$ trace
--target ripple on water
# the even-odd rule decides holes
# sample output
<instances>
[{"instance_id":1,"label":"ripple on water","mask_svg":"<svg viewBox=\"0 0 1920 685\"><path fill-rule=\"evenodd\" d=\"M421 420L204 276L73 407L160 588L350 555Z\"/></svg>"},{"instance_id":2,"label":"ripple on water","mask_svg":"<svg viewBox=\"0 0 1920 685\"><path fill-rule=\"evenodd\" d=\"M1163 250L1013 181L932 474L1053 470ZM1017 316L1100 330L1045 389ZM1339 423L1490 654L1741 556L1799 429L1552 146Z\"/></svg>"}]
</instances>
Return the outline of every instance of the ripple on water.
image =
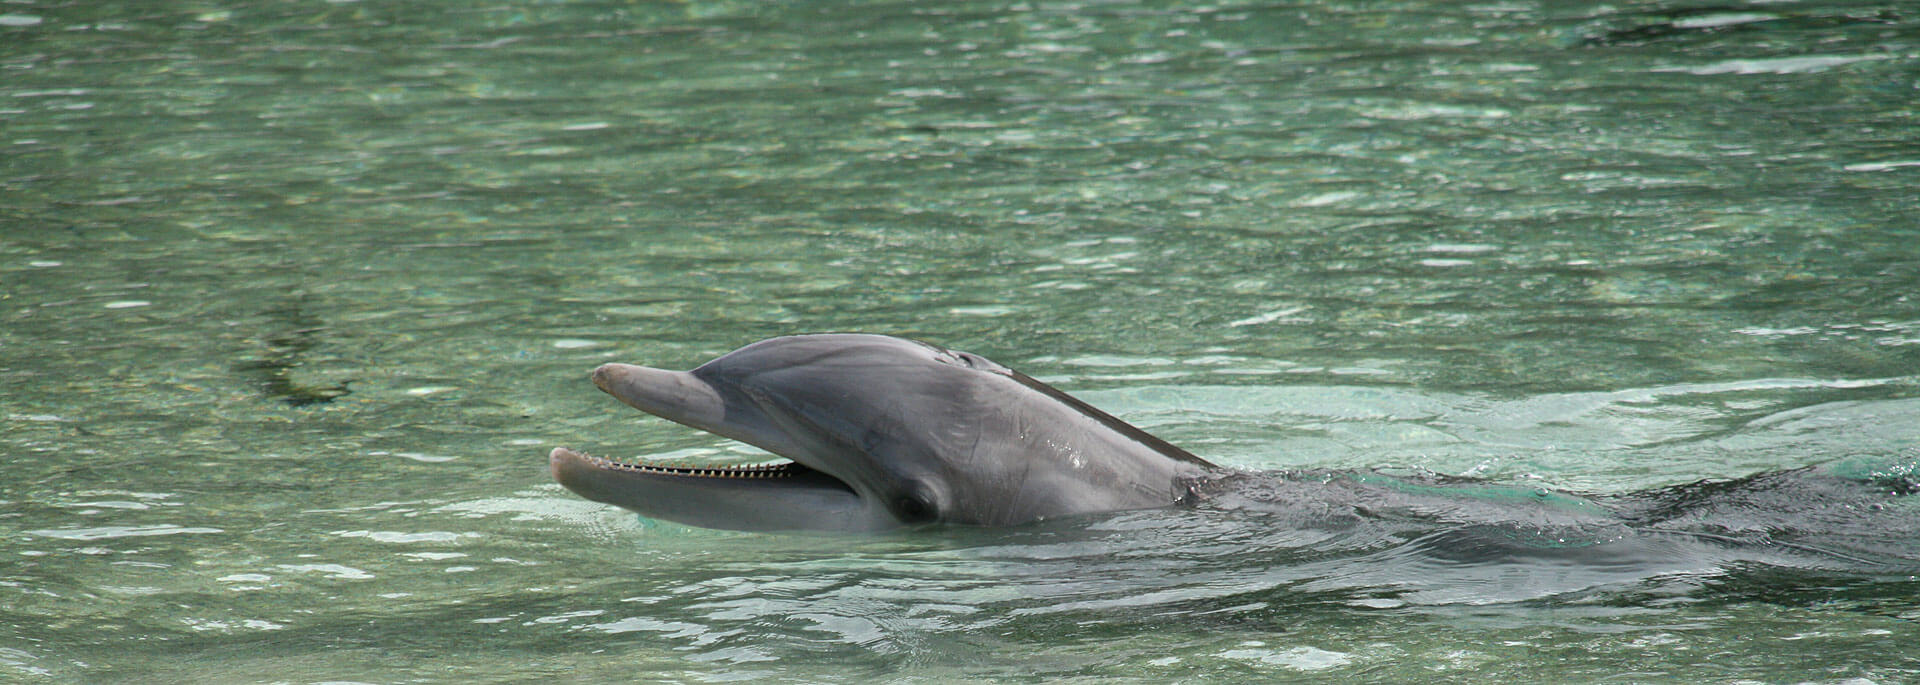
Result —
<instances>
[{"instance_id":1,"label":"ripple on water","mask_svg":"<svg viewBox=\"0 0 1920 685\"><path fill-rule=\"evenodd\" d=\"M283 564L275 566L280 570L288 573L309 574L318 574L326 578L338 580L367 580L374 579L375 575L361 569L340 564L318 563L314 564Z\"/></svg>"},{"instance_id":2,"label":"ripple on water","mask_svg":"<svg viewBox=\"0 0 1920 685\"><path fill-rule=\"evenodd\" d=\"M1307 646L1298 646L1287 648L1272 648L1260 641L1241 642L1238 647L1220 652L1217 656L1227 659L1256 662L1267 665L1278 666L1299 671L1319 671L1350 665L1354 660L1354 655Z\"/></svg>"},{"instance_id":3,"label":"ripple on water","mask_svg":"<svg viewBox=\"0 0 1920 685\"><path fill-rule=\"evenodd\" d=\"M226 532L219 528L182 526L171 524L160 524L144 526L110 526L83 528L46 529L28 530L28 534L61 539L90 541L95 540L134 537L143 537L177 535L214 534Z\"/></svg>"}]
</instances>

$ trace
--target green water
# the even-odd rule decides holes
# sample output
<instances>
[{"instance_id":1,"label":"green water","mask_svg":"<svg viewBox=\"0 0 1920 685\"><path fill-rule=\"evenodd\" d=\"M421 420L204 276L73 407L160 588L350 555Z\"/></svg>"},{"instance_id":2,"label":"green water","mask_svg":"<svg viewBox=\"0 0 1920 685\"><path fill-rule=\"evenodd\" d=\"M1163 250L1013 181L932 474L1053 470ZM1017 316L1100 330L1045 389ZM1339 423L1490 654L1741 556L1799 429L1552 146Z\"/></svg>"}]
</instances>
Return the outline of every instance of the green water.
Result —
<instances>
[{"instance_id":1,"label":"green water","mask_svg":"<svg viewBox=\"0 0 1920 685\"><path fill-rule=\"evenodd\" d=\"M1903 2L1317 2L1253 5L1158 3L55 3L0 4L0 681L35 682L475 682L527 680L1167 680L1910 681L1920 677L1920 579L1712 565L1633 582L1582 585L1578 571L1525 565L1374 574L1368 558L1319 558L1307 532L1262 530L1223 512L1143 512L1015 531L937 531L865 539L727 534L646 522L561 492L544 474L545 451L563 443L618 455L734 455L721 440L637 417L591 388L585 373L607 359L686 368L752 340L792 332L857 330L907 335L983 354L1052 383L1209 459L1247 469L1395 467L1604 494L1841 461L1849 472L1909 469L1920 459L1920 12Z\"/></svg>"}]
</instances>

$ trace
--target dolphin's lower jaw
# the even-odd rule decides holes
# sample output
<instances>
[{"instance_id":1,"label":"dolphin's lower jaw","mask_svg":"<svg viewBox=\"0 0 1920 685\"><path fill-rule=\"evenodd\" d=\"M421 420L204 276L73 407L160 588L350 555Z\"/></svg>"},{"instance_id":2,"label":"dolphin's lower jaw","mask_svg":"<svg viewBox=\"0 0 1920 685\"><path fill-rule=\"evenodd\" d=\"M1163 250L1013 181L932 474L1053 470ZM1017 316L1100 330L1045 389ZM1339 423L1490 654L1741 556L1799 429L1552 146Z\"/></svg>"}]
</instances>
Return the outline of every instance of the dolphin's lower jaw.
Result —
<instances>
[{"instance_id":1,"label":"dolphin's lower jaw","mask_svg":"<svg viewBox=\"0 0 1920 685\"><path fill-rule=\"evenodd\" d=\"M888 517L874 515L859 495L841 481L794 462L762 465L693 467L641 462L625 462L588 455L560 446L549 454L549 468L556 481L569 490L588 499L629 509L649 517L705 527L744 530L877 530L897 525Z\"/></svg>"}]
</instances>

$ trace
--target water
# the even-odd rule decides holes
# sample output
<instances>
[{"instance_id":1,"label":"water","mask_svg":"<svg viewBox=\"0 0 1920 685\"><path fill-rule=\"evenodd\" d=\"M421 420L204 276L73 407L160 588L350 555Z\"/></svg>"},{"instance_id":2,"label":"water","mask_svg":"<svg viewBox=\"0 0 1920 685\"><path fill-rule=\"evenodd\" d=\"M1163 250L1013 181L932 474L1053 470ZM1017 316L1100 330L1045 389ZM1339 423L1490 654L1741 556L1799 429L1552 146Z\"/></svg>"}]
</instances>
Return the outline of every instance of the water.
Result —
<instances>
[{"instance_id":1,"label":"water","mask_svg":"<svg viewBox=\"0 0 1920 685\"><path fill-rule=\"evenodd\" d=\"M1819 464L1893 472L1920 463L1920 223L1914 217L1920 17L1898 2L1633 3L802 3L49 3L0 5L0 480L0 679L27 682L673 680L1195 679L1908 681L1920 676L1920 579L1783 566L1714 563L1621 582L1539 560L1452 566L1389 542L1359 555L1231 511L1140 512L1005 531L952 530L863 538L730 534L647 522L560 492L542 472L551 445L589 445L616 455L734 455L720 440L633 416L584 379L605 359L684 367L771 334L852 329L912 336L984 354L1068 390L1211 460L1248 469L1394 467L1605 494Z\"/></svg>"}]
</instances>

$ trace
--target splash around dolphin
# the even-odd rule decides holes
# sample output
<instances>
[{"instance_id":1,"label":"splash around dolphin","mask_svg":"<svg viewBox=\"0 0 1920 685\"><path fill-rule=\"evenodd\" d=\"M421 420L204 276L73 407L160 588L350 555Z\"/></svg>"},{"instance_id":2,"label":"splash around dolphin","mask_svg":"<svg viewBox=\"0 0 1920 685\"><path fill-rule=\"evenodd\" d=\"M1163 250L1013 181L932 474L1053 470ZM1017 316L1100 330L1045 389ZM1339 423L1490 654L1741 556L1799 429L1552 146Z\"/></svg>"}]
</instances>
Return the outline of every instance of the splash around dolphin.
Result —
<instances>
[{"instance_id":1,"label":"splash around dolphin","mask_svg":"<svg viewBox=\"0 0 1920 685\"><path fill-rule=\"evenodd\" d=\"M613 362L593 371L597 387L644 412L764 449L788 462L746 467L698 467L612 460L558 447L549 456L551 473L561 485L588 499L624 507L648 517L720 529L872 531L935 523L1000 526L1078 514L1172 506L1189 500L1220 468L1039 381L979 356L902 338L865 334L822 334L781 337L754 343L684 373Z\"/></svg>"}]
</instances>

